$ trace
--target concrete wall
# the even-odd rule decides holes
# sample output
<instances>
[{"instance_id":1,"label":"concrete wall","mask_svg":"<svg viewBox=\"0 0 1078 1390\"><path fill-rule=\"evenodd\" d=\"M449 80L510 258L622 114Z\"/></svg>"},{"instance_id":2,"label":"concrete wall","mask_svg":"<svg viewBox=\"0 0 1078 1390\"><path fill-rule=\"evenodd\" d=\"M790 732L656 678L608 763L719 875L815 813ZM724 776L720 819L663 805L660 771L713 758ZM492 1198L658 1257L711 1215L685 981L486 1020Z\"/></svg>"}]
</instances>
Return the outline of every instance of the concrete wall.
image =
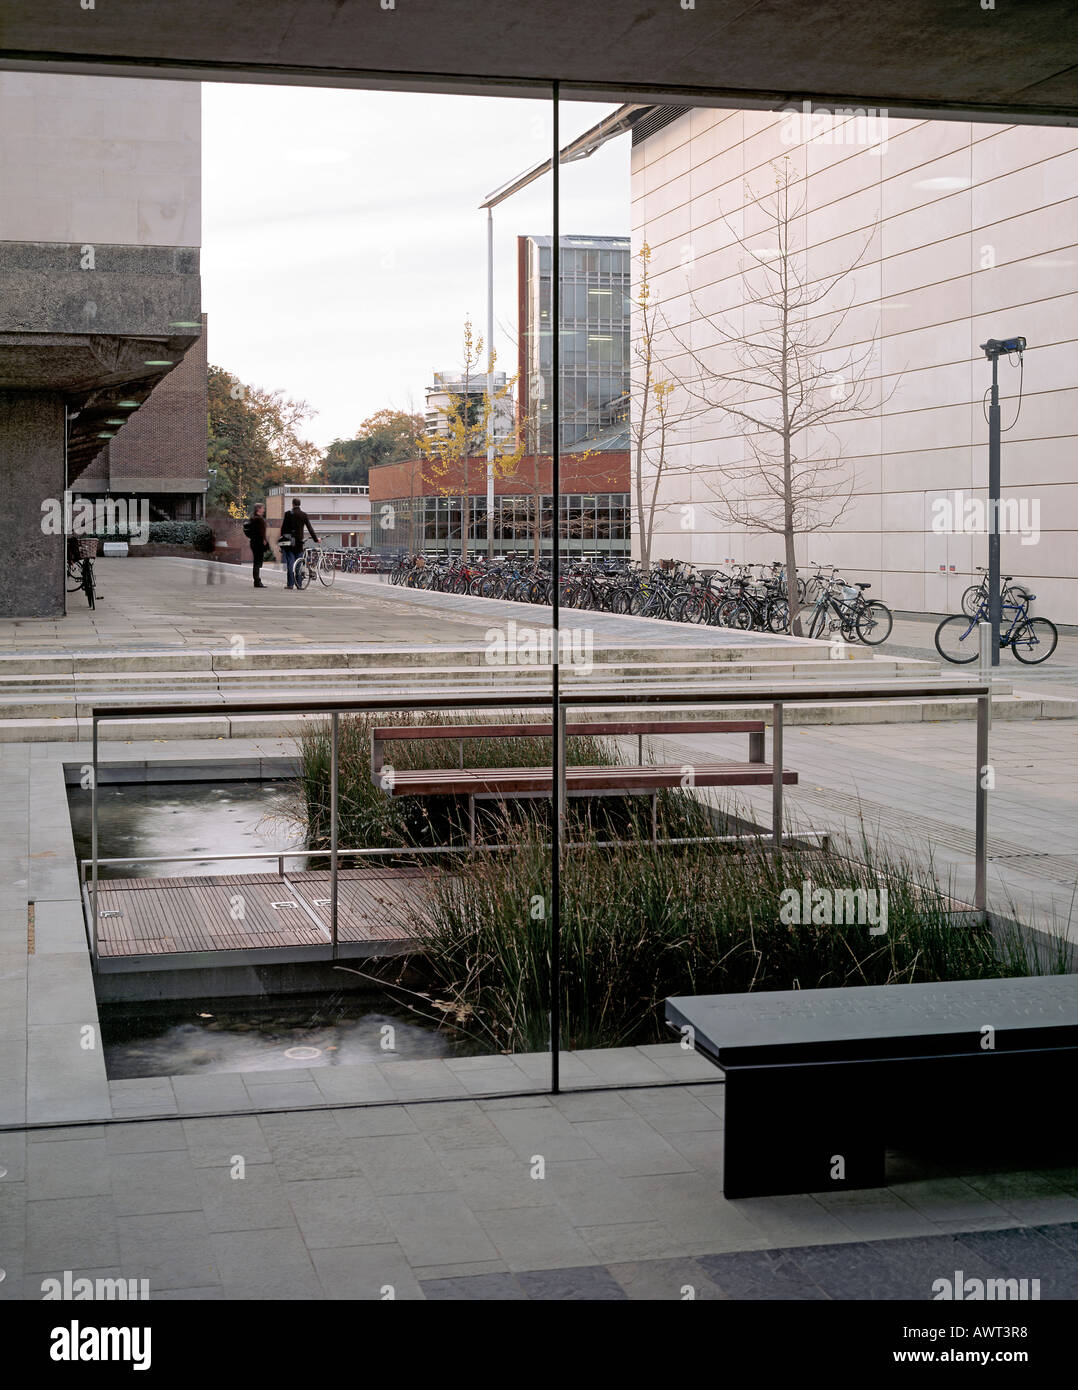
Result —
<instances>
[{"instance_id":1,"label":"concrete wall","mask_svg":"<svg viewBox=\"0 0 1078 1390\"><path fill-rule=\"evenodd\" d=\"M746 289L735 231L754 246L769 234L750 196L774 189L774 162L788 157L804 207L794 226L794 243L811 280L836 274L865 249L861 263L812 314L819 327L831 326L825 315L850 303L829 362L838 362L848 347L871 349L865 374L871 408L865 418L837 424L832 435L855 494L844 516L799 541L798 561L833 561L873 585L872 593L900 609L953 612L976 564L987 564L985 535L933 533L933 502L958 490L983 498L987 475L987 428L981 402L991 373L978 344L1018 333L1029 339L1021 416L1003 439L1003 496L1039 504L1041 536L1034 545L1003 535L1003 570L1028 580L1038 596L1036 612L1078 623L1078 356L1078 134L1075 130L888 119L882 128L830 117L807 129L783 114L693 110L634 148L632 162L634 253L646 238L652 249L652 287L677 337L700 353L712 372L731 369L734 360L706 316L722 317L736 329L759 327ZM715 409L692 421L674 447L653 553L713 564L727 557L765 562L782 554L780 539L725 527L716 514L716 494L732 485L715 468L747 458L743 433L734 417ZM1004 428L1015 418L1019 374L1001 362ZM693 370L670 335L661 353L673 366ZM683 503L693 503L692 526L682 530Z\"/></svg>"},{"instance_id":2,"label":"concrete wall","mask_svg":"<svg viewBox=\"0 0 1078 1390\"><path fill-rule=\"evenodd\" d=\"M3 196L0 200L0 240L198 247L201 242L201 96L199 83L0 72L0 168L3 178Z\"/></svg>"},{"instance_id":3,"label":"concrete wall","mask_svg":"<svg viewBox=\"0 0 1078 1390\"><path fill-rule=\"evenodd\" d=\"M3 531L4 580L2 612L28 617L54 617L64 615L65 538L42 533L42 498L62 499L64 490L64 402L60 393L43 391L0 391L0 480L4 481L4 508L8 522Z\"/></svg>"}]
</instances>

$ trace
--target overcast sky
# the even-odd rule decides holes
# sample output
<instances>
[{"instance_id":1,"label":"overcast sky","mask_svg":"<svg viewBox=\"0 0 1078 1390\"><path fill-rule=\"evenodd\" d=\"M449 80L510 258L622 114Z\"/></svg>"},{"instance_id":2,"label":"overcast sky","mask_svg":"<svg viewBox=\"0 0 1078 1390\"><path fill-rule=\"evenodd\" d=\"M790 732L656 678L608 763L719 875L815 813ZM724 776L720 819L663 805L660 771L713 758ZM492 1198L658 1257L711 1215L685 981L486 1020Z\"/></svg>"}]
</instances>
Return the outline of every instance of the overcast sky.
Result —
<instances>
[{"instance_id":1,"label":"overcast sky","mask_svg":"<svg viewBox=\"0 0 1078 1390\"><path fill-rule=\"evenodd\" d=\"M203 86L203 305L209 316L209 358L246 382L307 400L317 411L306 432L318 445L353 436L361 421L381 407L422 410L432 371L459 367L463 324L469 314L481 335L486 321L486 214L477 208L486 195L550 154L550 105L540 101L216 84ZM589 159L562 167L562 234L629 234L629 136L620 136ZM549 174L495 210L495 342L499 370L516 371L516 236L551 232ZM560 122L563 144L592 125L613 106L564 103Z\"/></svg>"}]
</instances>

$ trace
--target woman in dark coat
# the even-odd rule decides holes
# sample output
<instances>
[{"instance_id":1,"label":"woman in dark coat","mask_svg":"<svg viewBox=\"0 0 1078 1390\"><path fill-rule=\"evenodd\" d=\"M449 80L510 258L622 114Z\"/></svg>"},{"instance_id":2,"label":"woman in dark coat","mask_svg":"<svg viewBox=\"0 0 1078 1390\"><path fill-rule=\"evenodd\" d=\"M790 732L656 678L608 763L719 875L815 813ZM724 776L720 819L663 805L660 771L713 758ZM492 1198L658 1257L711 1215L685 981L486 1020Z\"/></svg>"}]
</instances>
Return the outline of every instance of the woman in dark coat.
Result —
<instances>
[{"instance_id":1,"label":"woman in dark coat","mask_svg":"<svg viewBox=\"0 0 1078 1390\"><path fill-rule=\"evenodd\" d=\"M267 547L267 527L264 504L256 504L251 515L249 527L249 537L252 550L252 562L254 587L266 587L261 580L260 573Z\"/></svg>"}]
</instances>

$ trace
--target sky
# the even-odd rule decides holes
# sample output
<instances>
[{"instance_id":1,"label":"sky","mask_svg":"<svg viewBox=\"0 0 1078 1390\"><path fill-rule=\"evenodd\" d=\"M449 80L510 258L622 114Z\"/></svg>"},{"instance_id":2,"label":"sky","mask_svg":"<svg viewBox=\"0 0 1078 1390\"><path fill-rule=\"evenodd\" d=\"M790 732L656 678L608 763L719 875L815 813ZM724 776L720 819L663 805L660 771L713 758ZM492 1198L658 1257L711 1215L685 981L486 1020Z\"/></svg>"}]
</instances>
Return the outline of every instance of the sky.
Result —
<instances>
[{"instance_id":1,"label":"sky","mask_svg":"<svg viewBox=\"0 0 1078 1390\"><path fill-rule=\"evenodd\" d=\"M480 337L486 326L486 215L478 206L489 193L550 155L550 104L543 101L207 83L202 88L202 281L210 360L247 383L306 400L317 413L307 422L306 436L320 446L354 436L362 420L384 407L422 412L433 371L459 368L464 322L470 316ZM629 235L629 143L624 134L588 159L562 167L561 226L563 234ZM551 232L550 174L495 209L495 369L516 372L516 236ZM563 103L560 134L563 145L615 108L610 104Z\"/></svg>"}]
</instances>

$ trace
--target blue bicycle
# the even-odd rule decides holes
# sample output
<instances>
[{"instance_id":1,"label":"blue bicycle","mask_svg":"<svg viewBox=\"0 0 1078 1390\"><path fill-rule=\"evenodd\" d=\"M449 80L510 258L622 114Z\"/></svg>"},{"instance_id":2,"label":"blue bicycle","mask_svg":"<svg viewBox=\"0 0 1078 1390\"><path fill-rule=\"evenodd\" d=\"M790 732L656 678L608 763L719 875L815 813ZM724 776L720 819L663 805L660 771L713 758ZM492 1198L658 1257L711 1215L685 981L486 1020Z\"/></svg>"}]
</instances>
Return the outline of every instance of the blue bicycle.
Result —
<instances>
[{"instance_id":1,"label":"blue bicycle","mask_svg":"<svg viewBox=\"0 0 1078 1390\"><path fill-rule=\"evenodd\" d=\"M1057 629L1048 619L1029 616L1029 605L1037 596L1015 588L1004 590L1000 619L1000 648L1010 647L1016 659L1025 664L1040 664L1053 654L1058 641ZM978 623L989 620L989 607L986 587L981 590L972 615L965 613L944 618L935 631L935 645L941 657L952 664L970 664L979 657Z\"/></svg>"}]
</instances>

